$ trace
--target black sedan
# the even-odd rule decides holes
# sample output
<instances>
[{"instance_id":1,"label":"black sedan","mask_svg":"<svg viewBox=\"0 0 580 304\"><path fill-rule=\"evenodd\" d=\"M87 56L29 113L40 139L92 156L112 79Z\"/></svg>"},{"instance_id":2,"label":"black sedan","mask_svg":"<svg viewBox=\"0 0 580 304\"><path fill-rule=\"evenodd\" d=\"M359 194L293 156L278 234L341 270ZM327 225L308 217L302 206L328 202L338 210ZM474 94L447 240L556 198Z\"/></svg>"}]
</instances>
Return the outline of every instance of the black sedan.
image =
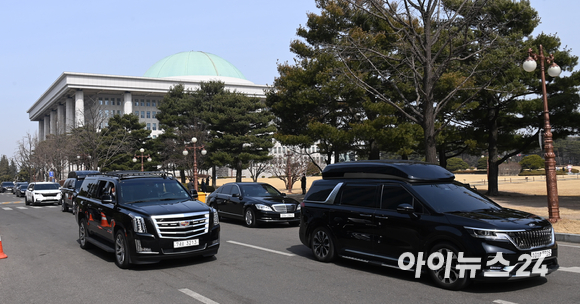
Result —
<instances>
[{"instance_id":1,"label":"black sedan","mask_svg":"<svg viewBox=\"0 0 580 304\"><path fill-rule=\"evenodd\" d=\"M298 226L300 222L300 205L298 201L287 197L272 186L266 183L239 182L241 183L226 183L206 197L206 203L218 211L219 216L237 219L243 219L245 223L248 227L255 227L261 222L277 223L278 222L286 222L293 226Z\"/></svg>"},{"instance_id":2,"label":"black sedan","mask_svg":"<svg viewBox=\"0 0 580 304\"><path fill-rule=\"evenodd\" d=\"M28 182L18 182L15 185L14 189L13 187L13 193L18 197L24 196L27 188L28 186Z\"/></svg>"}]
</instances>

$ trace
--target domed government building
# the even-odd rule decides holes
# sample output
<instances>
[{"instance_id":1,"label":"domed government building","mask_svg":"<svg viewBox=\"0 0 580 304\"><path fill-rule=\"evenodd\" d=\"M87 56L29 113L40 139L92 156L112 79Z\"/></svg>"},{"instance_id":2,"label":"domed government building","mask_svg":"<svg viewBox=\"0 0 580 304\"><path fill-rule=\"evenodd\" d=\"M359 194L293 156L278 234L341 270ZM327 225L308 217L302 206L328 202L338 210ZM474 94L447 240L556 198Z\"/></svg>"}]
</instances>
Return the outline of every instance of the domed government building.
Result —
<instances>
[{"instance_id":1,"label":"domed government building","mask_svg":"<svg viewBox=\"0 0 580 304\"><path fill-rule=\"evenodd\" d=\"M38 122L38 136L40 140L44 140L48 134L63 134L68 132L73 128L82 126L89 117L101 117L104 124L109 117L118 114L128 114L133 113L139 117L140 122L145 123L147 129L152 131L151 136L155 137L161 132L156 115L164 96L173 85L182 84L186 89L194 90L200 87L201 82L216 80L224 82L227 90L240 92L250 96L264 99L267 85L258 85L246 79L238 69L226 60L214 54L196 51L178 53L164 58L154 64L140 77L64 72L31 107L27 112L30 120Z\"/></svg>"}]
</instances>

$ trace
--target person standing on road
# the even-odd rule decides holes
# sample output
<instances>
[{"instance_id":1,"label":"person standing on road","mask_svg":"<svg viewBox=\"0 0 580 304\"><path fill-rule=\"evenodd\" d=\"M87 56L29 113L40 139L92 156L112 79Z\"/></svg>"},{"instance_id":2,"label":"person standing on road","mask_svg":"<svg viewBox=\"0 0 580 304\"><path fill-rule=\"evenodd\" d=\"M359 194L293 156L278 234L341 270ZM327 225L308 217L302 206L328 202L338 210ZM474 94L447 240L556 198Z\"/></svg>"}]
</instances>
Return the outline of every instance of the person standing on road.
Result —
<instances>
[{"instance_id":1,"label":"person standing on road","mask_svg":"<svg viewBox=\"0 0 580 304\"><path fill-rule=\"evenodd\" d=\"M303 173L301 178L301 182L302 194L306 194L306 181L307 183L305 173Z\"/></svg>"}]
</instances>

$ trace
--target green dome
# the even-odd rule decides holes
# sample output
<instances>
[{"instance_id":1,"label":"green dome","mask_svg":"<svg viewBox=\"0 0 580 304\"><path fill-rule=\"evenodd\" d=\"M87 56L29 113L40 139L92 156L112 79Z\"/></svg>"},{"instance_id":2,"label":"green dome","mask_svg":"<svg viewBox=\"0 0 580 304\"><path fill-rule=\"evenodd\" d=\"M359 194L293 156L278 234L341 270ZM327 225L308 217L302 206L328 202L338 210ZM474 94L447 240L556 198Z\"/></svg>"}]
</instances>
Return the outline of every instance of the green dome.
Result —
<instances>
[{"instance_id":1,"label":"green dome","mask_svg":"<svg viewBox=\"0 0 580 304\"><path fill-rule=\"evenodd\" d=\"M228 77L246 80L243 74L234 66L223 58L210 53L194 51L179 53L163 58L148 69L144 75L144 77L164 78L167 77L213 76L222 77Z\"/></svg>"}]
</instances>

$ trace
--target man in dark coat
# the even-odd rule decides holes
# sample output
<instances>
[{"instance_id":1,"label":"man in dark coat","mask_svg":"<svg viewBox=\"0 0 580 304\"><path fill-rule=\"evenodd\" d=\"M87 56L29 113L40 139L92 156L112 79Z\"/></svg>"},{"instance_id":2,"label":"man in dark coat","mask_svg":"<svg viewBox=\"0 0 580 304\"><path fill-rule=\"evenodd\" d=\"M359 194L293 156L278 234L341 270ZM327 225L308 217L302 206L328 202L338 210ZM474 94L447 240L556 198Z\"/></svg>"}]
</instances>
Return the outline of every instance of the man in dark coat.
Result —
<instances>
[{"instance_id":1,"label":"man in dark coat","mask_svg":"<svg viewBox=\"0 0 580 304\"><path fill-rule=\"evenodd\" d=\"M301 182L302 194L306 194L306 181L307 183L305 173L303 173L301 178Z\"/></svg>"}]
</instances>

